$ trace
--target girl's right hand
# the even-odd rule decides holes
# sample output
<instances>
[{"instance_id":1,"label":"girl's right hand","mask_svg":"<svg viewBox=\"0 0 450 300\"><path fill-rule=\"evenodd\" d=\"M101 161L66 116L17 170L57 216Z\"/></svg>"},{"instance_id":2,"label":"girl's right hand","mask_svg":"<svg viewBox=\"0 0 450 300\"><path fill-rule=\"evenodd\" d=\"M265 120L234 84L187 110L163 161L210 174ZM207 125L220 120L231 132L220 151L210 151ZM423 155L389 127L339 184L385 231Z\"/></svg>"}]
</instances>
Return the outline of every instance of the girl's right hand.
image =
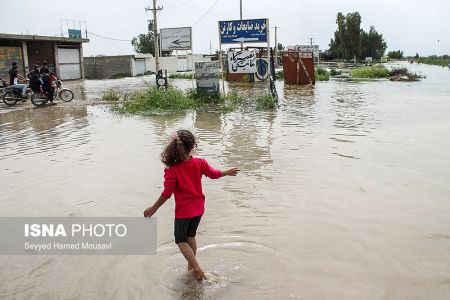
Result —
<instances>
[{"instance_id":1,"label":"girl's right hand","mask_svg":"<svg viewBox=\"0 0 450 300\"><path fill-rule=\"evenodd\" d=\"M153 206L149 207L143 212L145 213L143 213L145 218L148 218L152 216L156 211Z\"/></svg>"}]
</instances>

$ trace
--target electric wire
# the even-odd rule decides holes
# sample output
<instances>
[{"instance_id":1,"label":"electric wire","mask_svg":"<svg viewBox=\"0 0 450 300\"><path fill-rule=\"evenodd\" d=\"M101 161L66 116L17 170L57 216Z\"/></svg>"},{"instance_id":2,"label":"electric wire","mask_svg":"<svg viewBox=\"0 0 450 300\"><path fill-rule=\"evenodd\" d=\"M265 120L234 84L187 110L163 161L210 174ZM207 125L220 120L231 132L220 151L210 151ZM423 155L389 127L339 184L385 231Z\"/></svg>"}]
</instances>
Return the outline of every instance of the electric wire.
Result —
<instances>
[{"instance_id":1,"label":"electric wire","mask_svg":"<svg viewBox=\"0 0 450 300\"><path fill-rule=\"evenodd\" d=\"M190 27L194 27L202 21L204 17L206 17L210 12L216 5L219 1L220 0L216 0L212 5L205 13L206 14L204 14Z\"/></svg>"},{"instance_id":2,"label":"electric wire","mask_svg":"<svg viewBox=\"0 0 450 300\"><path fill-rule=\"evenodd\" d=\"M129 42L133 41L131 40L119 39L102 36L88 31L86 31L90 34L100 38L116 41Z\"/></svg>"}]
</instances>

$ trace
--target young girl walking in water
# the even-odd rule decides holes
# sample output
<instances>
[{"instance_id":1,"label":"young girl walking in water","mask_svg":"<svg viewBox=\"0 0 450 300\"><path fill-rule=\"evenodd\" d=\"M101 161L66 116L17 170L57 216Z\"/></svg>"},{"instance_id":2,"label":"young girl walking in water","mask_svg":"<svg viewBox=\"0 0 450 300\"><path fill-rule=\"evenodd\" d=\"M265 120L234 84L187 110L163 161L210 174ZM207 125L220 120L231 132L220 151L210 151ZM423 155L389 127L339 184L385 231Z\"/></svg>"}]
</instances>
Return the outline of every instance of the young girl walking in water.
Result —
<instances>
[{"instance_id":1,"label":"young girl walking in water","mask_svg":"<svg viewBox=\"0 0 450 300\"><path fill-rule=\"evenodd\" d=\"M164 189L157 201L151 206L144 211L144 217L151 217L174 193L175 199L175 219L174 228L175 242L178 246L181 252L188 262L188 271L192 271L197 279L202 279L205 275L196 258L197 244L195 237L198 225L205 210L204 207L205 197L202 191L202 185L201 180L203 175L213 179L217 179L224 176L236 176L239 171L239 168L230 168L223 171L217 170L211 167L205 159L194 157L190 154L197 144L195 138L191 132L187 130L180 130L173 134L170 142L161 155L162 162L167 166L164 171Z\"/></svg>"}]
</instances>

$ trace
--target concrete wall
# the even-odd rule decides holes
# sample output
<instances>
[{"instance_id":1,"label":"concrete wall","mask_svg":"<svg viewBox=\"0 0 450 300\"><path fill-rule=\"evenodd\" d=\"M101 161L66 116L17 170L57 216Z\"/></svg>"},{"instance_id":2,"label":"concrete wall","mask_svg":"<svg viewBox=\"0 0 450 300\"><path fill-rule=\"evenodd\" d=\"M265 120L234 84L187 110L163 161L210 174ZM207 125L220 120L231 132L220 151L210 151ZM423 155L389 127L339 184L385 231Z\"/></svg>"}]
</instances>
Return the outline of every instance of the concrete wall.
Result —
<instances>
[{"instance_id":1,"label":"concrete wall","mask_svg":"<svg viewBox=\"0 0 450 300\"><path fill-rule=\"evenodd\" d=\"M136 76L136 59L140 60L145 59L145 73L150 72L155 73L156 68L155 65L155 59L152 55L146 54L135 54L137 55L114 56L84 57L84 67L85 77L89 79L101 79ZM194 69L194 62L207 62L212 60L208 57L204 57L201 55L195 55L193 56L189 55L187 56L171 57L160 57L161 68L166 69L170 74L179 71L189 71ZM187 66L186 70L179 70L178 60L181 59L187 60Z\"/></svg>"},{"instance_id":2,"label":"concrete wall","mask_svg":"<svg viewBox=\"0 0 450 300\"><path fill-rule=\"evenodd\" d=\"M85 78L92 79L102 79L124 77L130 77L134 75L134 55L125 55L123 56L106 56L88 57L84 57L84 66Z\"/></svg>"},{"instance_id":3,"label":"concrete wall","mask_svg":"<svg viewBox=\"0 0 450 300\"><path fill-rule=\"evenodd\" d=\"M166 69L169 73L172 72L176 72L177 70L177 61L176 57L161 57L160 59L161 69ZM147 57L146 60L146 71L155 73L156 68L155 63L155 58L153 57Z\"/></svg>"},{"instance_id":4,"label":"concrete wall","mask_svg":"<svg viewBox=\"0 0 450 300\"><path fill-rule=\"evenodd\" d=\"M201 55L185 55L181 56L181 54L178 58L174 56L168 57L160 57L161 69L166 69L168 73L173 73L179 71L188 71L194 69L194 62L207 62L212 60L208 57L206 58ZM141 59L145 58L146 62L146 71L155 73L156 68L155 65L155 59L152 55L146 54L135 54L135 58ZM186 60L187 57L187 66L185 70L179 70L178 60L182 59Z\"/></svg>"}]
</instances>

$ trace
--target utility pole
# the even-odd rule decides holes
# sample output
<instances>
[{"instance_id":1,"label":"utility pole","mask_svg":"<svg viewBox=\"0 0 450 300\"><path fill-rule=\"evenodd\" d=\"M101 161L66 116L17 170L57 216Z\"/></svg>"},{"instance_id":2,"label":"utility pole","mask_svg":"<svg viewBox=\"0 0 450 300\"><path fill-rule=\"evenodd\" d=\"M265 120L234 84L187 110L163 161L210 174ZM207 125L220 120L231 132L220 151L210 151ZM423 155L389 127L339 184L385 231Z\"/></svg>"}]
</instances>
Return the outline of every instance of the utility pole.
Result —
<instances>
[{"instance_id":1,"label":"utility pole","mask_svg":"<svg viewBox=\"0 0 450 300\"><path fill-rule=\"evenodd\" d=\"M308 38L309 42L310 40L310 45L313 46L313 44L314 38Z\"/></svg>"},{"instance_id":2,"label":"utility pole","mask_svg":"<svg viewBox=\"0 0 450 300\"><path fill-rule=\"evenodd\" d=\"M274 50L275 62L275 66L277 69L278 65L278 50L277 33L277 29L281 27L276 26L272 27L275 28L275 46Z\"/></svg>"},{"instance_id":3,"label":"utility pole","mask_svg":"<svg viewBox=\"0 0 450 300\"><path fill-rule=\"evenodd\" d=\"M242 21L243 16L242 11L242 0L240 0L240 20ZM243 50L243 43L241 43L241 50Z\"/></svg>"},{"instance_id":4,"label":"utility pole","mask_svg":"<svg viewBox=\"0 0 450 300\"><path fill-rule=\"evenodd\" d=\"M151 10L153 13L153 22L154 20L153 28L154 35L155 55L155 64L156 72L157 74L160 69L160 63L159 58L160 54L159 45L159 37L157 23L157 12L163 9L163 7L156 7L156 0L153 0L153 8L146 8L146 11Z\"/></svg>"}]
</instances>

